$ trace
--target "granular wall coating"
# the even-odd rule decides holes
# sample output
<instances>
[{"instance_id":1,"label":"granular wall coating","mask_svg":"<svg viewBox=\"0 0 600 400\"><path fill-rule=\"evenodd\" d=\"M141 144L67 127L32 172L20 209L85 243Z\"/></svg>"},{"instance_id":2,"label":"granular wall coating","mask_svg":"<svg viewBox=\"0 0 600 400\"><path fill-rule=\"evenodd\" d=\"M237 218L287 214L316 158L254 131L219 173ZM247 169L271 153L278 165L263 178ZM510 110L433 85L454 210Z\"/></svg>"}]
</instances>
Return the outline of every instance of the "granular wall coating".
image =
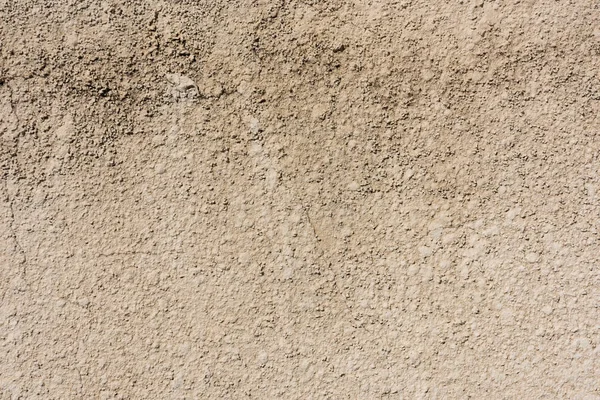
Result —
<instances>
[{"instance_id":1,"label":"granular wall coating","mask_svg":"<svg viewBox=\"0 0 600 400\"><path fill-rule=\"evenodd\" d=\"M600 166L600 10L596 1L310 1L78 1L0 0L0 399L581 399L600 399Z\"/></svg>"}]
</instances>

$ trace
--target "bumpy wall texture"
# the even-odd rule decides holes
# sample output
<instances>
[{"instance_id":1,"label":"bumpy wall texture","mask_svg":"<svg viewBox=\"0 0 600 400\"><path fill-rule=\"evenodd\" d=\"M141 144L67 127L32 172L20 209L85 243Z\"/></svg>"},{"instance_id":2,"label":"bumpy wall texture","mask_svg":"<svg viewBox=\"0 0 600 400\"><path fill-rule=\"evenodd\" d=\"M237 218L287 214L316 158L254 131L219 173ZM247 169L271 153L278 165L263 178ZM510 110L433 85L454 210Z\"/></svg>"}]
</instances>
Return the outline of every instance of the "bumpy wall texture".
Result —
<instances>
[{"instance_id":1,"label":"bumpy wall texture","mask_svg":"<svg viewBox=\"0 0 600 400\"><path fill-rule=\"evenodd\" d=\"M0 0L0 399L600 399L600 9L598 1L378 0L180 1Z\"/></svg>"}]
</instances>

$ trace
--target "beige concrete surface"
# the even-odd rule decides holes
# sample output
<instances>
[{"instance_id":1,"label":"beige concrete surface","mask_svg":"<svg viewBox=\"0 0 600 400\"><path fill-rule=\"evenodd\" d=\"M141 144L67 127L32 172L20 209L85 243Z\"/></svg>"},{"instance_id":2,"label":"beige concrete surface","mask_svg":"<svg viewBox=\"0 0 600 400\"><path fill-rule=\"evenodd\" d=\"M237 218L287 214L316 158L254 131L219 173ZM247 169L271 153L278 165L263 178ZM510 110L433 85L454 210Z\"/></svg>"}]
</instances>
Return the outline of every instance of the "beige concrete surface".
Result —
<instances>
[{"instance_id":1,"label":"beige concrete surface","mask_svg":"<svg viewBox=\"0 0 600 400\"><path fill-rule=\"evenodd\" d=\"M0 0L0 399L600 399L600 7L598 1L284 0L154 0L148 1Z\"/></svg>"}]
</instances>

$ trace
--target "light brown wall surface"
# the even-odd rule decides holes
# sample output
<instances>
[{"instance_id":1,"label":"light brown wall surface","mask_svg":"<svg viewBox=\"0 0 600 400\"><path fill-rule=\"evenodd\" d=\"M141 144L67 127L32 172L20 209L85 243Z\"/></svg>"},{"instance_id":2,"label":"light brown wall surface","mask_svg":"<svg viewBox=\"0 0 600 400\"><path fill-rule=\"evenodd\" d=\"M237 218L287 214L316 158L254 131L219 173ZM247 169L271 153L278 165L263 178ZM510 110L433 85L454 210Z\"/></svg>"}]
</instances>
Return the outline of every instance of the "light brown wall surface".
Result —
<instances>
[{"instance_id":1,"label":"light brown wall surface","mask_svg":"<svg viewBox=\"0 0 600 400\"><path fill-rule=\"evenodd\" d=\"M600 7L597 1L380 0L178 1L0 0L0 399L600 399Z\"/></svg>"}]
</instances>

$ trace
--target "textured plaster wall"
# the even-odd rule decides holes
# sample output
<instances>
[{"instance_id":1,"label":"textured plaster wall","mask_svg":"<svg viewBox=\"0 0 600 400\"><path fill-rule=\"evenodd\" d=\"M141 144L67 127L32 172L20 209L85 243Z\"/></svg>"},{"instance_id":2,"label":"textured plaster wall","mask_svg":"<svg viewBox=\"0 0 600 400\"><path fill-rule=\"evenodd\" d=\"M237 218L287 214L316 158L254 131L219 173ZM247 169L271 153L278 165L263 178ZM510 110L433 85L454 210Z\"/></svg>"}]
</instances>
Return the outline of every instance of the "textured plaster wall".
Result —
<instances>
[{"instance_id":1,"label":"textured plaster wall","mask_svg":"<svg viewBox=\"0 0 600 400\"><path fill-rule=\"evenodd\" d=\"M596 1L346 1L66 1L0 0L0 399L600 399L600 198L600 10Z\"/></svg>"}]
</instances>

